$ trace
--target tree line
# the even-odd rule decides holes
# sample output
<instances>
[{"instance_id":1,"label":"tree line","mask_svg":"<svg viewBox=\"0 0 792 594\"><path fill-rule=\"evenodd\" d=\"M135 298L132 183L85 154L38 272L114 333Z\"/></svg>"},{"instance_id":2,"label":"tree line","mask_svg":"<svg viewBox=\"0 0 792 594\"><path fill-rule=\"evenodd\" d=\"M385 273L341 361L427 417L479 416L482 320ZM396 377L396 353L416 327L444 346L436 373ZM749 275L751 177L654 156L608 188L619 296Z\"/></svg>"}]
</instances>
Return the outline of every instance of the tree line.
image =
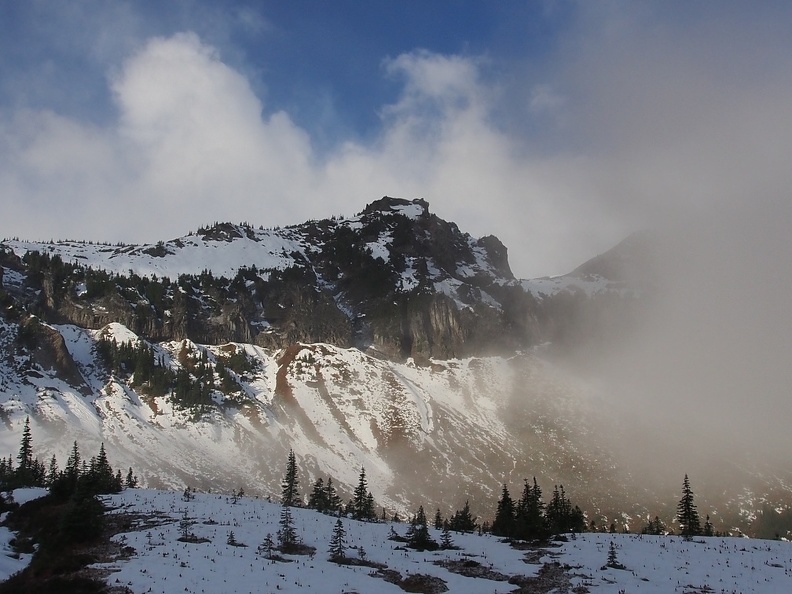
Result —
<instances>
[{"instance_id":1,"label":"tree line","mask_svg":"<svg viewBox=\"0 0 792 594\"><path fill-rule=\"evenodd\" d=\"M212 365L205 349L193 354L182 348L178 369L173 370L162 355L157 355L153 347L143 340L135 342L125 341L119 343L114 339L102 337L96 344L97 354L105 366L114 374L127 378L132 386L151 396L160 397L168 395L175 406L199 414L215 404L211 394L216 390L227 396L244 393L243 389L235 375L253 368L243 351L237 351L227 356L218 356Z\"/></svg>"}]
</instances>

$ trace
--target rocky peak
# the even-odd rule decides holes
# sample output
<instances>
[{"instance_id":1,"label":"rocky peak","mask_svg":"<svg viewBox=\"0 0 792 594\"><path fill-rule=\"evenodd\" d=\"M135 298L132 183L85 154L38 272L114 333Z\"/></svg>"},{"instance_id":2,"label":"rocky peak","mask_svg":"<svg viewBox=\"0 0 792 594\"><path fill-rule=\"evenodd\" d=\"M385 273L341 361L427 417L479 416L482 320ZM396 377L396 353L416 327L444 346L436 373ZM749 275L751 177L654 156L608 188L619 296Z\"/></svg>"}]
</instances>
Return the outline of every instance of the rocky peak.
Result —
<instances>
[{"instance_id":1,"label":"rocky peak","mask_svg":"<svg viewBox=\"0 0 792 594\"><path fill-rule=\"evenodd\" d=\"M429 215L429 203L423 199L417 199L411 200L386 196L382 198L374 201L365 207L360 215L368 215L376 213L399 213L417 217Z\"/></svg>"},{"instance_id":2,"label":"rocky peak","mask_svg":"<svg viewBox=\"0 0 792 594\"><path fill-rule=\"evenodd\" d=\"M294 342L320 342L370 349L394 358L415 357L449 358L531 345L537 337L535 299L513 280L505 246L493 236L476 239L431 212L427 201L385 197L370 203L355 217L307 222L281 229L257 229L247 224L217 223L185 237L153 245L118 248L75 242L48 244L8 243L18 255L36 251L58 257L58 269L47 272L56 260L33 258L37 273L28 279L34 284L43 278L40 295L47 297L32 310L48 319L94 328L118 320L145 337L163 340L187 338L210 344L231 340L282 348Z\"/></svg>"}]
</instances>

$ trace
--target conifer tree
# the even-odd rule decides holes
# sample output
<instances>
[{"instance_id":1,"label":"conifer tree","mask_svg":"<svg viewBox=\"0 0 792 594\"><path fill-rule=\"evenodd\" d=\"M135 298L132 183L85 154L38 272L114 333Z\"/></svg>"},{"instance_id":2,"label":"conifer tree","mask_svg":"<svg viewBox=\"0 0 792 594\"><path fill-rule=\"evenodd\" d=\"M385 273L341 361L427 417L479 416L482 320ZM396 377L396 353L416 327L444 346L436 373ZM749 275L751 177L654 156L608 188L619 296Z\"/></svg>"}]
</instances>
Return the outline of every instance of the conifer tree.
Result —
<instances>
[{"instance_id":1,"label":"conifer tree","mask_svg":"<svg viewBox=\"0 0 792 594\"><path fill-rule=\"evenodd\" d=\"M58 478L60 472L58 468L56 456L54 454L51 458L47 472L46 483L48 487L52 486Z\"/></svg>"},{"instance_id":2,"label":"conifer tree","mask_svg":"<svg viewBox=\"0 0 792 594\"><path fill-rule=\"evenodd\" d=\"M615 545L613 541L611 541L607 557L606 566L611 568L618 569L625 569L625 566L618 562L616 550Z\"/></svg>"},{"instance_id":3,"label":"conifer tree","mask_svg":"<svg viewBox=\"0 0 792 594\"><path fill-rule=\"evenodd\" d=\"M320 476L315 481L308 500L308 508L314 509L320 512L325 512L327 509L326 493L324 481Z\"/></svg>"},{"instance_id":4,"label":"conifer tree","mask_svg":"<svg viewBox=\"0 0 792 594\"><path fill-rule=\"evenodd\" d=\"M282 505L286 506L299 507L301 500L298 490L299 481L295 455L291 448L288 457L286 472L285 476L282 482L282 494L281 499Z\"/></svg>"},{"instance_id":5,"label":"conifer tree","mask_svg":"<svg viewBox=\"0 0 792 594\"><path fill-rule=\"evenodd\" d=\"M683 485L683 495L677 506L677 519L680 526L681 534L688 539L701 534L700 519L694 501L694 497L687 474L685 474Z\"/></svg>"},{"instance_id":6,"label":"conifer tree","mask_svg":"<svg viewBox=\"0 0 792 594\"><path fill-rule=\"evenodd\" d=\"M709 537L714 536L714 528L710 520L709 515L706 515L706 518L703 530L703 536Z\"/></svg>"},{"instance_id":7,"label":"conifer tree","mask_svg":"<svg viewBox=\"0 0 792 594\"><path fill-rule=\"evenodd\" d=\"M641 533L651 535L663 535L666 529L665 526L657 515L653 520L649 520L648 524L642 529Z\"/></svg>"},{"instance_id":8,"label":"conifer tree","mask_svg":"<svg viewBox=\"0 0 792 594\"><path fill-rule=\"evenodd\" d=\"M429 533L426 516L423 507L420 505L418 511L411 521L411 525L407 532L408 546L420 550L436 550L437 544L431 537Z\"/></svg>"},{"instance_id":9,"label":"conifer tree","mask_svg":"<svg viewBox=\"0 0 792 594\"><path fill-rule=\"evenodd\" d=\"M185 509L179 524L180 528L180 538L183 540L189 540L192 536L190 528L194 522L189 518L187 514L187 510Z\"/></svg>"},{"instance_id":10,"label":"conifer tree","mask_svg":"<svg viewBox=\"0 0 792 594\"><path fill-rule=\"evenodd\" d=\"M333 530L329 547L330 561L338 563L345 558L346 548L346 533L341 519L338 518Z\"/></svg>"},{"instance_id":11,"label":"conifer tree","mask_svg":"<svg viewBox=\"0 0 792 594\"><path fill-rule=\"evenodd\" d=\"M512 535L514 528L514 504L511 498L506 483L503 486L501 497L498 503L496 514L491 529L493 535L507 537Z\"/></svg>"},{"instance_id":12,"label":"conifer tree","mask_svg":"<svg viewBox=\"0 0 792 594\"><path fill-rule=\"evenodd\" d=\"M442 529L443 525L443 519L439 508L437 508L436 511L434 519L434 525L435 529Z\"/></svg>"},{"instance_id":13,"label":"conifer tree","mask_svg":"<svg viewBox=\"0 0 792 594\"><path fill-rule=\"evenodd\" d=\"M274 544L271 533L268 533L265 538L263 542L259 545L257 553L264 554L268 560L273 560L273 554Z\"/></svg>"},{"instance_id":14,"label":"conifer tree","mask_svg":"<svg viewBox=\"0 0 792 594\"><path fill-rule=\"evenodd\" d=\"M374 498L372 492L368 491L366 498L364 513L364 518L370 520L376 520L376 506Z\"/></svg>"},{"instance_id":15,"label":"conifer tree","mask_svg":"<svg viewBox=\"0 0 792 594\"><path fill-rule=\"evenodd\" d=\"M17 458L18 464L15 472L16 476L16 484L19 486L35 486L34 473L34 463L32 449L32 435L30 427L29 415L25 420L19 452Z\"/></svg>"},{"instance_id":16,"label":"conifer tree","mask_svg":"<svg viewBox=\"0 0 792 594\"><path fill-rule=\"evenodd\" d=\"M440 548L446 550L455 549L451 535L448 523L446 523L442 528L441 539L440 544Z\"/></svg>"},{"instance_id":17,"label":"conifer tree","mask_svg":"<svg viewBox=\"0 0 792 594\"><path fill-rule=\"evenodd\" d=\"M351 503L351 512L354 519L361 520L369 520L375 518L374 502L373 495L368 491L365 470L365 468L361 468L358 485L355 489Z\"/></svg>"},{"instance_id":18,"label":"conifer tree","mask_svg":"<svg viewBox=\"0 0 792 594\"><path fill-rule=\"evenodd\" d=\"M284 505L282 508L279 524L279 529L277 534L279 547L281 551L288 553L297 543L297 538L293 520L290 511L289 506Z\"/></svg>"},{"instance_id":19,"label":"conifer tree","mask_svg":"<svg viewBox=\"0 0 792 594\"><path fill-rule=\"evenodd\" d=\"M527 478L524 482L523 492L515 514L515 537L527 540L545 538L547 535L547 527L544 514L544 503L542 500L542 492L534 476L532 485L529 485Z\"/></svg>"},{"instance_id":20,"label":"conifer tree","mask_svg":"<svg viewBox=\"0 0 792 594\"><path fill-rule=\"evenodd\" d=\"M342 507L342 502L340 497L337 493L333 484L332 477L328 477L325 489L325 499L328 511L332 513L337 513Z\"/></svg>"},{"instance_id":21,"label":"conifer tree","mask_svg":"<svg viewBox=\"0 0 792 594\"><path fill-rule=\"evenodd\" d=\"M456 510L450 521L450 529L459 532L473 532L476 528L476 522L470 511L469 501L467 499L462 510Z\"/></svg>"}]
</instances>

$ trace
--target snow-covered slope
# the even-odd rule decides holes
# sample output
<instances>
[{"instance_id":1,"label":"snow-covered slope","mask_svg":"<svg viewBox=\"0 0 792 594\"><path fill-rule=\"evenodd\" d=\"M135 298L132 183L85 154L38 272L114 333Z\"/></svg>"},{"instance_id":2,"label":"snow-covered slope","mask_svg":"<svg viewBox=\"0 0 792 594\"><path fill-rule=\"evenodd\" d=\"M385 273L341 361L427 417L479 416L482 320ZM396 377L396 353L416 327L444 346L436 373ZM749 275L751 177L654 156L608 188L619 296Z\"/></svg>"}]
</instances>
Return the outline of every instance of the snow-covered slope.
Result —
<instances>
[{"instance_id":1,"label":"snow-covered slope","mask_svg":"<svg viewBox=\"0 0 792 594\"><path fill-rule=\"evenodd\" d=\"M675 536L644 536L612 534L584 534L539 550L517 550L493 536L451 533L455 549L419 553L387 538L391 529L404 536L406 524L365 523L344 519L348 557L357 558L361 548L368 560L399 574L401 579L423 575L440 579L449 593L462 594L521 592L659 593L755 593L788 592L792 587L792 548L788 542L709 537L689 542ZM134 489L107 499L116 512L137 514L137 528L115 537L118 542L135 550L129 557L96 568L111 570L108 583L128 587L133 593L160 592L402 592L401 588L382 579L383 571L372 567L339 565L329 561L329 545L336 519L307 510L292 509L297 534L303 543L316 549L312 556L284 555L281 561L270 561L258 549L269 533L276 540L281 508L265 501L243 498L233 505L227 496L202 494L187 502L177 493ZM190 532L207 542L195 543L178 541L186 516ZM623 569L605 567L611 543ZM471 574L488 569L487 577L470 577L458 572L461 568ZM231 530L238 546L226 544ZM441 533L431 528L432 536L439 541Z\"/></svg>"},{"instance_id":2,"label":"snow-covered slope","mask_svg":"<svg viewBox=\"0 0 792 594\"><path fill-rule=\"evenodd\" d=\"M571 493L582 492L603 504L606 495L590 487L608 479L608 493L616 498L621 488L590 422L596 417L585 394L556 376L552 366L530 355L442 361L396 363L326 344L298 345L274 352L249 344L197 345L187 340L152 344L157 361L171 370L190 369L191 361L204 360L213 367L233 354L247 361L246 369L233 373L235 389L222 391L219 373L213 372L211 404L200 408L180 406L171 392L155 397L130 374L111 374L97 354L99 340L140 345L142 340L119 323L89 331L69 325L43 326L62 338L84 387L69 385L32 354L0 363L4 401L0 407L7 429L0 433L0 451L14 451L25 416L32 417L37 453L44 461L53 455L63 457L75 439L86 452L94 451L103 440L117 467L133 466L146 485L224 489L239 487L261 495L277 495L288 450L293 448L299 460L305 494L314 478L331 476L347 497L364 466L379 505L402 512L417 502L439 506L463 503L468 498L483 511L503 480L519 485L523 478L535 475L549 484L562 482Z\"/></svg>"}]
</instances>

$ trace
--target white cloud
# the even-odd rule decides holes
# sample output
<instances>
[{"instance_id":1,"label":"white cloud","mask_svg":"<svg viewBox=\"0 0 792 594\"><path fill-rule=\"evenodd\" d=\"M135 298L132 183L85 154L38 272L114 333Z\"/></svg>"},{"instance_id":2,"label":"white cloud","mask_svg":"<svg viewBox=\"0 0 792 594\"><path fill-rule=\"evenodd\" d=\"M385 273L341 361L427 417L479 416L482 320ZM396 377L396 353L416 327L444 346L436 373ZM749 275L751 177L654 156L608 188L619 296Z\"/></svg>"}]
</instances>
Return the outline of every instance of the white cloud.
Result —
<instances>
[{"instance_id":1,"label":"white cloud","mask_svg":"<svg viewBox=\"0 0 792 594\"><path fill-rule=\"evenodd\" d=\"M115 70L110 82L118 118L101 128L46 112L6 113L2 119L0 183L8 213L0 234L47 238L67 235L109 240L149 241L176 236L215 220L245 220L267 226L356 211L383 194L427 198L435 212L475 235L497 234L507 246L515 273L523 276L564 273L646 223L738 203L747 196L781 196L792 180L783 162L790 149L789 80L768 81L743 64L737 73L719 64L718 53L739 64L738 50L729 50L721 29L690 32L668 23L651 28L644 8L631 15L608 8L584 10L546 70L505 69L479 57L444 56L419 49L384 61L383 73L404 83L399 95L381 109L382 131L370 142L341 141L322 155L312 147L310 132L297 126L288 113L271 111L254 92L247 77L224 62L220 53L191 32L147 40ZM545 148L525 133L534 125L557 130L564 141ZM505 127L502 108L522 104L526 127ZM52 216L48 213L80 213L78 217Z\"/></svg>"},{"instance_id":2,"label":"white cloud","mask_svg":"<svg viewBox=\"0 0 792 594\"><path fill-rule=\"evenodd\" d=\"M383 194L427 198L436 212L476 235L498 234L510 249L517 271L540 273L546 265L561 273L564 233L547 233L548 228L563 229L575 189L556 185L552 178L558 163L526 163L510 136L489 121L497 90L481 81L479 60L417 51L384 62L385 73L405 81L397 100L382 109L382 132L372 144L345 143L320 159L312 149L309 136L283 112L268 114L244 76L224 63L218 53L190 32L165 38L151 38L118 69L111 82L119 119L103 129L43 112L28 112L8 123L0 180L10 203L14 224L4 226L5 234L32 237L81 237L106 240L149 241L176 236L215 220L245 220L267 226L356 211ZM75 217L46 215L56 212L80 214Z\"/></svg>"}]
</instances>

